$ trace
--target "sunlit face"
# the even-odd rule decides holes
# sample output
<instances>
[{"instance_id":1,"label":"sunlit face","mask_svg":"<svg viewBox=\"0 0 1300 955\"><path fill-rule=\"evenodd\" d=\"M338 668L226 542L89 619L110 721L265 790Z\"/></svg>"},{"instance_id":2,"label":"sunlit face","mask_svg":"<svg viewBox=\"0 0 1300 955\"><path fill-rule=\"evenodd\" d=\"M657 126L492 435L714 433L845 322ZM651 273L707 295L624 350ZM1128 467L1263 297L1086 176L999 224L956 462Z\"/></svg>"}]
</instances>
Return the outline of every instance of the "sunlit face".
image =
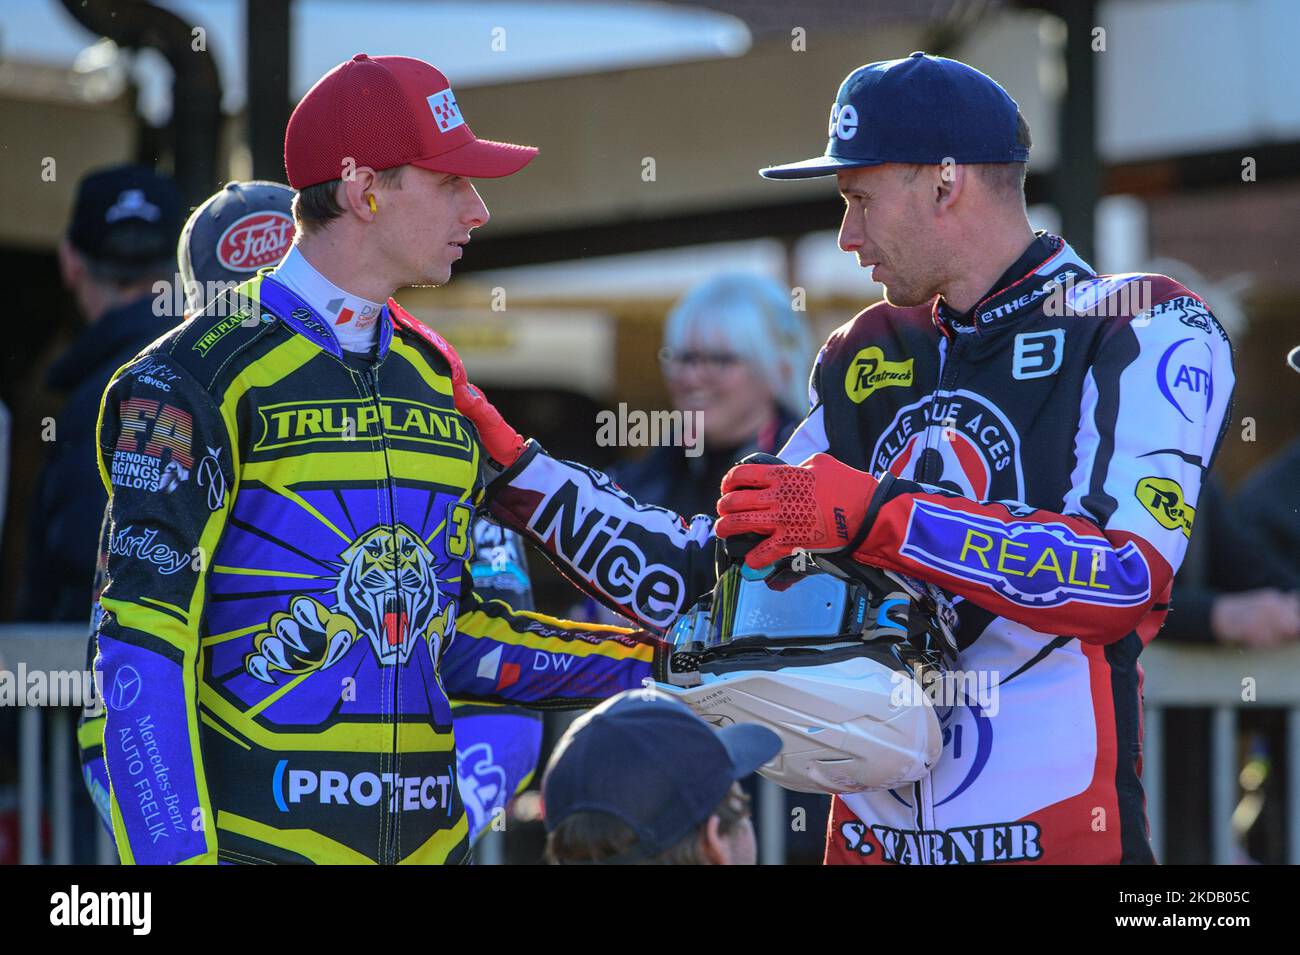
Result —
<instances>
[{"instance_id":1,"label":"sunlit face","mask_svg":"<svg viewBox=\"0 0 1300 955\"><path fill-rule=\"evenodd\" d=\"M885 300L896 306L908 307L927 303L940 292L946 275L945 266L949 259L935 230L935 206L932 193L932 178L925 169L908 180L909 167L897 163L841 171L838 175L838 185L845 202L845 211L839 235L840 249L855 254L862 267L871 269L874 280L885 286Z\"/></svg>"},{"instance_id":2,"label":"sunlit face","mask_svg":"<svg viewBox=\"0 0 1300 955\"><path fill-rule=\"evenodd\" d=\"M375 222L381 227L380 238L386 259L403 278L401 286L442 285L449 281L453 263L461 257L472 230L485 224L489 218L488 210L470 180L463 177L407 166L398 188L375 188L379 212Z\"/></svg>"},{"instance_id":3,"label":"sunlit face","mask_svg":"<svg viewBox=\"0 0 1300 955\"><path fill-rule=\"evenodd\" d=\"M735 447L751 442L775 412L775 401L770 388L758 368L724 343L721 336L691 335L680 351L665 355L664 366L665 380L674 407L680 411L701 412L701 435L706 446L722 448Z\"/></svg>"}]
</instances>

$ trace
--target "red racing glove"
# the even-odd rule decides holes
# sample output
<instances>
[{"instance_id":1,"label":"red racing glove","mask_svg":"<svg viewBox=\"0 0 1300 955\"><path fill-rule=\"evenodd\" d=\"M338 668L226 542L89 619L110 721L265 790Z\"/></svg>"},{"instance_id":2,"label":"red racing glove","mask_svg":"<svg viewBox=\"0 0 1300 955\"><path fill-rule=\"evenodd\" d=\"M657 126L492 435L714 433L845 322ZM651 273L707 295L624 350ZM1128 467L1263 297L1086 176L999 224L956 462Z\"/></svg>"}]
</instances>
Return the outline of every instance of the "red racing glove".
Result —
<instances>
[{"instance_id":1,"label":"red racing glove","mask_svg":"<svg viewBox=\"0 0 1300 955\"><path fill-rule=\"evenodd\" d=\"M477 387L465 381L459 389L453 384L453 395L457 410L474 422L488 455L501 466L507 468L514 464L525 449L526 440L506 422L497 410Z\"/></svg>"},{"instance_id":2,"label":"red racing glove","mask_svg":"<svg viewBox=\"0 0 1300 955\"><path fill-rule=\"evenodd\" d=\"M469 383L463 363L456 351L447 341L404 309L390 298L388 304L390 312L398 322L422 336L440 352L449 364L453 390L453 400L458 411L472 421L477 429L484 447L491 458L504 467L512 466L525 449L525 439L506 422L497 410L477 387Z\"/></svg>"},{"instance_id":3,"label":"red racing glove","mask_svg":"<svg viewBox=\"0 0 1300 955\"><path fill-rule=\"evenodd\" d=\"M758 534L767 538L747 553L744 563L757 570L800 549L809 552L837 552L856 547L863 539L869 506L879 484L875 478L848 466L821 452L799 465L738 464L723 478L715 533L722 538L745 534Z\"/></svg>"}]
</instances>

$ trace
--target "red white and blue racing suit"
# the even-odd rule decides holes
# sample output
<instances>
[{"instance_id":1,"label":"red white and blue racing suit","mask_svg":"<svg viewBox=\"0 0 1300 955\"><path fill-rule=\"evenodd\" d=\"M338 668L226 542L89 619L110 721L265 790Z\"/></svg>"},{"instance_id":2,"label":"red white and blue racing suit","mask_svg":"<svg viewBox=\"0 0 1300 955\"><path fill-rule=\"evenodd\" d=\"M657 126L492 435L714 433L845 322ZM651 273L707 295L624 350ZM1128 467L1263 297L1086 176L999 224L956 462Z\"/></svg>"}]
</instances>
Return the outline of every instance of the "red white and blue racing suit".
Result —
<instances>
[{"instance_id":1,"label":"red white and blue racing suit","mask_svg":"<svg viewBox=\"0 0 1300 955\"><path fill-rule=\"evenodd\" d=\"M1141 781L1142 699L1139 654L1157 632L1169 607L1171 584L1191 534L1199 488L1224 436L1235 378L1229 339L1202 300L1169 277L1136 273L1098 277L1059 237L1041 234L969 316L954 316L938 298L932 307L873 306L830 335L810 377L812 409L780 454L793 465L820 451L882 479L868 512L869 532L858 552L874 563L939 584L957 598L960 621L958 665L971 692L939 709L946 746L931 775L909 788L835 798L826 848L827 862L929 864L1000 862L1152 863ZM551 458L534 445L488 489L494 514L541 546L567 575L599 600L652 628L664 628L714 583L712 521L703 514L690 519L634 501L598 472Z\"/></svg>"}]
</instances>

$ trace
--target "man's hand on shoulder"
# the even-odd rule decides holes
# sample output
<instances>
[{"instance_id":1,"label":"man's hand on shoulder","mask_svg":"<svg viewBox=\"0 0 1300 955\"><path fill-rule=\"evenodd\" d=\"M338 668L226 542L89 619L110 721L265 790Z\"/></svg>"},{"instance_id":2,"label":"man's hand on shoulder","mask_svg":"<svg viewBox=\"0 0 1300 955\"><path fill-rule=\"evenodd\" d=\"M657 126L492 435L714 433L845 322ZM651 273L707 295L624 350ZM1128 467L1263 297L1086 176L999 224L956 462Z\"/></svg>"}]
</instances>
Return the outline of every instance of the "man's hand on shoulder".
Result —
<instances>
[{"instance_id":1,"label":"man's hand on shoulder","mask_svg":"<svg viewBox=\"0 0 1300 955\"><path fill-rule=\"evenodd\" d=\"M418 320L390 298L388 304L391 313L403 325L421 336L441 353L450 366L454 400L457 410L473 422L490 457L505 468L513 465L523 452L526 444L525 439L506 422L480 389L469 383L463 362L453 347L441 336Z\"/></svg>"}]
</instances>

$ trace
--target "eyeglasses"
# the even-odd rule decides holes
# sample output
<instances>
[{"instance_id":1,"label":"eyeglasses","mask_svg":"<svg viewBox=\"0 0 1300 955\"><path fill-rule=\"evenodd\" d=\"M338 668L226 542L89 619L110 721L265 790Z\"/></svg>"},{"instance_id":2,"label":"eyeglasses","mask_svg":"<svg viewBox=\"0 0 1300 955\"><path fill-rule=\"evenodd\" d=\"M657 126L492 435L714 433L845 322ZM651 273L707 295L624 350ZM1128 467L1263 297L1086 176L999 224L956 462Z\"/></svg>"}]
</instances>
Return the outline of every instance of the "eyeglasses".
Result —
<instances>
[{"instance_id":1,"label":"eyeglasses","mask_svg":"<svg viewBox=\"0 0 1300 955\"><path fill-rule=\"evenodd\" d=\"M735 353L716 351L690 350L675 352L665 348L659 351L659 360L664 371L668 373L677 373L688 368L699 368L702 372L713 373L725 372L745 360Z\"/></svg>"}]
</instances>

